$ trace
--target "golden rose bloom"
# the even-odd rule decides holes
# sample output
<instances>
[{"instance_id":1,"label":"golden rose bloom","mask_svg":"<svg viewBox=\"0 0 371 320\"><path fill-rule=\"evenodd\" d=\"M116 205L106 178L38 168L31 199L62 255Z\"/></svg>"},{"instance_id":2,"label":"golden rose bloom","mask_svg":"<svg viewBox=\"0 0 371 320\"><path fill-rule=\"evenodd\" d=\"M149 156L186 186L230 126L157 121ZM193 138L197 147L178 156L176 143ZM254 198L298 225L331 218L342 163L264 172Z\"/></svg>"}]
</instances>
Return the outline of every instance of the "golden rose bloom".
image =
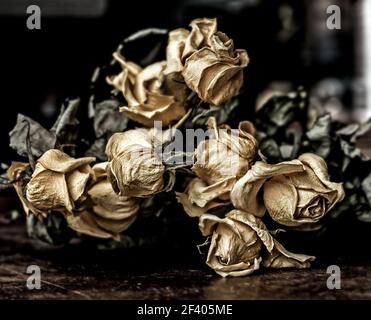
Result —
<instances>
[{"instance_id":1,"label":"golden rose bloom","mask_svg":"<svg viewBox=\"0 0 371 320\"><path fill-rule=\"evenodd\" d=\"M288 161L277 164L268 164L261 162L256 162L253 166L235 185L231 193L231 198L232 202L236 208L252 213L259 217L263 216L266 208L272 219L281 224L289 226L296 226L306 223L312 223L316 222L321 218L338 202L344 198L344 191L341 183L330 182L327 170L327 166L325 162L320 156L309 153L301 155L297 160ZM263 204L258 194L263 187Z\"/></svg>"},{"instance_id":2,"label":"golden rose bloom","mask_svg":"<svg viewBox=\"0 0 371 320\"><path fill-rule=\"evenodd\" d=\"M261 266L269 268L286 268L290 267L301 268L308 268L315 257L301 254L295 254L288 251L277 241L273 238L263 223L260 219L248 213L238 210L232 210L223 219L214 215L206 214L200 217L199 226L204 236L212 236L211 242L206 262L215 272L224 277L229 276L245 276L251 274Z\"/></svg>"},{"instance_id":3,"label":"golden rose bloom","mask_svg":"<svg viewBox=\"0 0 371 320\"><path fill-rule=\"evenodd\" d=\"M256 153L257 143L253 136L254 128L250 122L246 121L240 122L238 130L233 130L228 126L224 125L217 128L216 123L214 118L209 118L208 125L212 133L209 139L202 141L195 150L194 157L195 162L192 169L198 177L190 181L184 193L177 193L177 198L182 204L187 214L192 217L199 216L207 212L211 209L219 207L227 204L231 201L229 194L237 180L250 168Z\"/></svg>"},{"instance_id":4,"label":"golden rose bloom","mask_svg":"<svg viewBox=\"0 0 371 320\"><path fill-rule=\"evenodd\" d=\"M153 130L141 129L129 130L123 133L117 133L112 136L109 141L106 148L106 152L109 162L107 168L108 177L115 192L120 195L134 197L147 197L163 191L167 191L171 189L175 180L175 175L172 170L168 170L159 158L155 153L156 146L154 143L155 136Z\"/></svg>"},{"instance_id":5,"label":"golden rose bloom","mask_svg":"<svg viewBox=\"0 0 371 320\"><path fill-rule=\"evenodd\" d=\"M139 207L139 199L130 197L117 195L112 188L111 183L108 181L106 172L107 162L96 164L93 168L96 179L91 183L88 189L89 200L87 206L82 211L67 215L67 221L70 227L75 231L95 237L102 238L110 238L119 239L119 234L124 231L135 221Z\"/></svg>"},{"instance_id":6,"label":"golden rose bloom","mask_svg":"<svg viewBox=\"0 0 371 320\"><path fill-rule=\"evenodd\" d=\"M187 93L187 89L185 85L171 76L165 75L164 72L166 65L165 61L155 63L148 66L143 69L138 65L125 59L117 53L114 53L114 57L120 64L123 70L118 75L112 76L107 78L107 82L123 93L128 105L119 109L124 113L127 117L147 127L152 127L155 121L162 121L162 125L166 126L177 120L181 119L185 115L186 111L184 106Z\"/></svg>"},{"instance_id":7,"label":"golden rose bloom","mask_svg":"<svg viewBox=\"0 0 371 320\"><path fill-rule=\"evenodd\" d=\"M192 29L190 32L185 29L177 29L169 33L169 41L167 49L167 67L165 71L166 74L181 72L187 85L192 91L196 92L200 99L214 105L219 105L236 95L239 91L243 83L243 69L248 65L249 59L246 51L242 49L234 49L233 40L228 38L224 33L217 31L217 23L216 19L211 19L203 18L193 20L190 25Z\"/></svg>"},{"instance_id":8,"label":"golden rose bloom","mask_svg":"<svg viewBox=\"0 0 371 320\"><path fill-rule=\"evenodd\" d=\"M35 207L29 202L25 196L26 181L20 179L21 176L29 166L29 164L20 162L12 162L11 166L7 169L7 176L10 181L14 181L13 185L18 196L22 204L24 210L27 215L31 212L35 215L39 217L46 217L47 213L46 211L40 210Z\"/></svg>"},{"instance_id":9,"label":"golden rose bloom","mask_svg":"<svg viewBox=\"0 0 371 320\"><path fill-rule=\"evenodd\" d=\"M90 167L90 163L94 162L96 158L90 157L75 159L60 151L55 149L51 149L44 153L38 160L30 181L28 183L26 189L26 199L31 205L41 211L47 211L51 210L63 212L67 211L72 213L75 207L75 204L85 200L88 182L94 177L94 173Z\"/></svg>"}]
</instances>

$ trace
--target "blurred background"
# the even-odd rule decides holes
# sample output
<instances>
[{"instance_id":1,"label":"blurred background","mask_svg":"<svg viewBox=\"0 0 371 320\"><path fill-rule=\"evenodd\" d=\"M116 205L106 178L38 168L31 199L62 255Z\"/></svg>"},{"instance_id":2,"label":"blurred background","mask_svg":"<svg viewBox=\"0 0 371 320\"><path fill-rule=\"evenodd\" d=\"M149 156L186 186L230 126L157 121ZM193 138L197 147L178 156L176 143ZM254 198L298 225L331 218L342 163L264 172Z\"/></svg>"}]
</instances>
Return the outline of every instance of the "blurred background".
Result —
<instances>
[{"instance_id":1,"label":"blurred background","mask_svg":"<svg viewBox=\"0 0 371 320\"><path fill-rule=\"evenodd\" d=\"M122 39L138 29L150 27L169 28L186 27L194 17L218 17L219 29L234 39L236 48L246 48L251 61L247 69L243 97L243 108L252 111L264 92L285 91L300 85L304 85L310 95L310 103L316 107L331 112L334 118L346 122L364 120L371 115L371 100L367 95L371 90L371 0L181 0L164 1L66 0L0 0L0 26L1 42L0 57L1 83L0 106L3 113L0 129L1 162L9 162L11 155L8 146L8 133L16 123L16 114L20 112L32 117L46 126L50 126L56 118L60 104L66 97L88 95L91 76L96 66L107 64L111 58L111 54ZM41 30L29 30L26 25L27 16L26 9L31 3L41 7ZM338 5L341 11L341 29L328 30L326 23L329 15L325 10L331 5Z\"/></svg>"}]
</instances>

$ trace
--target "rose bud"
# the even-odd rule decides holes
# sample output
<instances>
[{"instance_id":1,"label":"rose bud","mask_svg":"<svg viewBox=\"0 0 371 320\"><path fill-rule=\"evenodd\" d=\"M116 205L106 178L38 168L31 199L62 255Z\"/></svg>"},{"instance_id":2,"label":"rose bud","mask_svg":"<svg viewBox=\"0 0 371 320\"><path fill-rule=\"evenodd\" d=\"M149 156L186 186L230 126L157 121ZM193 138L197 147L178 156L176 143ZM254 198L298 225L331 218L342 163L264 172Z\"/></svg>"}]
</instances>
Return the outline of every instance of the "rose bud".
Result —
<instances>
[{"instance_id":1,"label":"rose bud","mask_svg":"<svg viewBox=\"0 0 371 320\"><path fill-rule=\"evenodd\" d=\"M288 161L277 164L268 164L261 162L256 162L252 168L235 185L231 193L231 200L235 207L249 212L254 213L258 216L263 216L266 208L272 219L281 224L289 226L297 226L306 223L315 223L327 213L338 202L344 198L344 191L341 183L330 182L327 170L327 166L325 162L320 156L309 153L301 155L297 160ZM259 199L258 194L263 188L263 199L264 205Z\"/></svg>"},{"instance_id":2,"label":"rose bud","mask_svg":"<svg viewBox=\"0 0 371 320\"><path fill-rule=\"evenodd\" d=\"M216 19L208 19L205 18L193 20L190 25L192 29L191 32L184 29L178 29L170 32L167 53L167 58L168 64L165 73L179 72L180 70L186 84L192 91L196 92L200 99L214 105L220 105L238 93L243 83L243 69L248 65L249 59L246 51L241 49L234 49L233 40L228 38L224 33L217 31L217 23Z\"/></svg>"},{"instance_id":3,"label":"rose bud","mask_svg":"<svg viewBox=\"0 0 371 320\"><path fill-rule=\"evenodd\" d=\"M214 117L209 119L208 123L211 134L210 138L201 142L196 149L194 155L195 162L192 169L198 176L190 182L184 193L177 193L177 200L182 203L187 214L193 217L203 214L214 208L229 204L230 200L229 194L237 180L250 168L256 153L257 143L255 139L251 133L254 133L254 129L251 123L247 121L240 122L238 130L233 130L228 126L221 126L217 129Z\"/></svg>"},{"instance_id":4,"label":"rose bud","mask_svg":"<svg viewBox=\"0 0 371 320\"><path fill-rule=\"evenodd\" d=\"M119 109L129 118L147 127L152 127L155 121L162 121L162 125L166 126L177 120L181 119L185 115L186 111L184 106L187 95L187 87L182 83L171 77L164 75L164 70L167 66L165 61L155 63L148 66L143 69L138 65L132 62L128 62L121 56L117 53L114 53L114 58L120 63L122 70L120 74L113 76L107 78L107 82L123 93L128 105Z\"/></svg>"},{"instance_id":5,"label":"rose bud","mask_svg":"<svg viewBox=\"0 0 371 320\"><path fill-rule=\"evenodd\" d=\"M288 251L277 241L273 238L261 220L249 213L238 210L232 210L223 219L211 214L201 215L199 225L201 231L204 236L212 236L206 262L215 272L224 277L229 276L245 276L250 274L257 270L262 266L270 268L287 268L291 267L300 268L308 268L315 257L299 254L295 254Z\"/></svg>"},{"instance_id":6,"label":"rose bud","mask_svg":"<svg viewBox=\"0 0 371 320\"><path fill-rule=\"evenodd\" d=\"M39 210L28 201L25 194L25 190L27 182L26 179L22 179L22 176L26 171L29 166L29 163L16 162L12 162L11 166L7 169L7 176L9 180L13 182L13 186L22 204L24 210L27 216L30 212L39 217L46 217L48 211Z\"/></svg>"},{"instance_id":7,"label":"rose bud","mask_svg":"<svg viewBox=\"0 0 371 320\"><path fill-rule=\"evenodd\" d=\"M76 231L81 233L100 238L110 238L119 239L119 234L126 230L136 219L139 208L139 199L125 196L120 196L116 194L107 178L106 168L107 162L95 165L93 168L96 178L89 187L88 191L89 201L89 207L83 210L82 212L67 216L67 220L70 227Z\"/></svg>"},{"instance_id":8,"label":"rose bud","mask_svg":"<svg viewBox=\"0 0 371 320\"><path fill-rule=\"evenodd\" d=\"M197 175L209 185L211 185L224 179L230 177L237 179L244 175L251 166L257 150L257 141L251 133L254 133L253 125L248 121L243 121L239 123L238 129L232 129L227 125L222 125L217 128L215 118L209 118L207 124L212 134L210 138L202 141L197 147L195 151L194 158L195 162L192 169Z\"/></svg>"},{"instance_id":9,"label":"rose bud","mask_svg":"<svg viewBox=\"0 0 371 320\"><path fill-rule=\"evenodd\" d=\"M26 197L28 202L37 209L43 211L47 211L51 210L63 212L73 212L76 204L85 200L88 183L94 178L94 173L90 167L90 163L94 162L96 158L90 157L75 159L60 151L55 149L51 149L43 154L38 160L30 181L28 183L26 189Z\"/></svg>"},{"instance_id":10,"label":"rose bud","mask_svg":"<svg viewBox=\"0 0 371 320\"><path fill-rule=\"evenodd\" d=\"M112 136L109 141L106 148L106 152L109 162L107 168L108 179L109 179L115 192L122 196L139 197L147 197L163 191L169 191L173 186L175 179L175 175L172 170L168 170L159 157L155 152L154 137L152 130L147 130L148 134L147 139L143 138L143 129L139 129L138 134L138 139L136 139L136 135L138 128L121 133L117 133Z\"/></svg>"}]
</instances>

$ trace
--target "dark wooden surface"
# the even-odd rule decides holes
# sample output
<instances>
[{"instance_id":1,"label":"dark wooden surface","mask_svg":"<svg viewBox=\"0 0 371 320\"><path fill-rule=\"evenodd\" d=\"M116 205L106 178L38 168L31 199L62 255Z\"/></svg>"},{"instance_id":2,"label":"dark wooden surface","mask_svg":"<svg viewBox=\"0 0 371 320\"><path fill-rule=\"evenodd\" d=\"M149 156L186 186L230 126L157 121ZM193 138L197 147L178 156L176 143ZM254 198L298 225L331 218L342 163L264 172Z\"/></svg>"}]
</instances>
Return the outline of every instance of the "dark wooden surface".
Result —
<instances>
[{"instance_id":1,"label":"dark wooden surface","mask_svg":"<svg viewBox=\"0 0 371 320\"><path fill-rule=\"evenodd\" d=\"M18 223L9 225L0 224L0 298L5 299L371 299L371 259L349 260L344 259L330 260L323 259L311 269L305 270L262 271L247 277L222 279L205 266L202 261L190 264L184 259L169 254L158 249L130 254L122 250L96 251L78 244L73 244L66 247L53 247L27 237L23 225ZM326 284L327 277L326 267L335 262L341 267L342 281L340 290L328 290ZM40 266L42 283L40 290L29 290L26 286L26 267L32 264Z\"/></svg>"}]
</instances>

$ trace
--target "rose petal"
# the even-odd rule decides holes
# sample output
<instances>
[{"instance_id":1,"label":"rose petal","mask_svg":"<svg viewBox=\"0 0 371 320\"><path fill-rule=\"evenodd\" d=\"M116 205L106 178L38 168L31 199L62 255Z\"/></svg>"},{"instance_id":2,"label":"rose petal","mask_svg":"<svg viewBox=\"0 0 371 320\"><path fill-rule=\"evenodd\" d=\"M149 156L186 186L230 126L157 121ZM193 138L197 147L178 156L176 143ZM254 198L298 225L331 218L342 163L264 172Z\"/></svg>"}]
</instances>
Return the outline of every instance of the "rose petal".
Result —
<instances>
[{"instance_id":1,"label":"rose petal","mask_svg":"<svg viewBox=\"0 0 371 320\"><path fill-rule=\"evenodd\" d=\"M272 180L265 182L263 188L264 192L263 194L264 204L272 219L282 224L289 226L295 226L300 224L300 222L296 222L294 216L296 211L298 200L298 194L295 187L292 185L276 182L273 178Z\"/></svg>"},{"instance_id":2,"label":"rose petal","mask_svg":"<svg viewBox=\"0 0 371 320\"><path fill-rule=\"evenodd\" d=\"M37 162L45 168L45 169L61 173L66 173L83 166L90 164L96 160L94 157L90 157L78 158L76 159L69 156L63 152L59 150L55 149L51 149L46 152L39 158Z\"/></svg>"},{"instance_id":3,"label":"rose petal","mask_svg":"<svg viewBox=\"0 0 371 320\"><path fill-rule=\"evenodd\" d=\"M298 160L293 160L273 165L258 161L251 168L242 178L237 181L231 192L231 200L235 208L243 210L258 217L262 217L265 212L265 207L264 205L258 196L258 194L262 186L267 179L275 175L286 174L303 171L305 166Z\"/></svg>"},{"instance_id":4,"label":"rose petal","mask_svg":"<svg viewBox=\"0 0 371 320\"><path fill-rule=\"evenodd\" d=\"M69 227L75 231L84 234L94 237L107 239L108 238L115 238L115 235L100 228L89 212L84 211L77 215L71 214L67 215L66 219ZM117 235L116 238L117 240Z\"/></svg>"},{"instance_id":5,"label":"rose petal","mask_svg":"<svg viewBox=\"0 0 371 320\"><path fill-rule=\"evenodd\" d=\"M298 254L292 253L286 250L278 241L274 240L274 248L273 252L265 257L262 262L262 266L269 268L310 268L310 262L315 260L315 257L302 254Z\"/></svg>"}]
</instances>

